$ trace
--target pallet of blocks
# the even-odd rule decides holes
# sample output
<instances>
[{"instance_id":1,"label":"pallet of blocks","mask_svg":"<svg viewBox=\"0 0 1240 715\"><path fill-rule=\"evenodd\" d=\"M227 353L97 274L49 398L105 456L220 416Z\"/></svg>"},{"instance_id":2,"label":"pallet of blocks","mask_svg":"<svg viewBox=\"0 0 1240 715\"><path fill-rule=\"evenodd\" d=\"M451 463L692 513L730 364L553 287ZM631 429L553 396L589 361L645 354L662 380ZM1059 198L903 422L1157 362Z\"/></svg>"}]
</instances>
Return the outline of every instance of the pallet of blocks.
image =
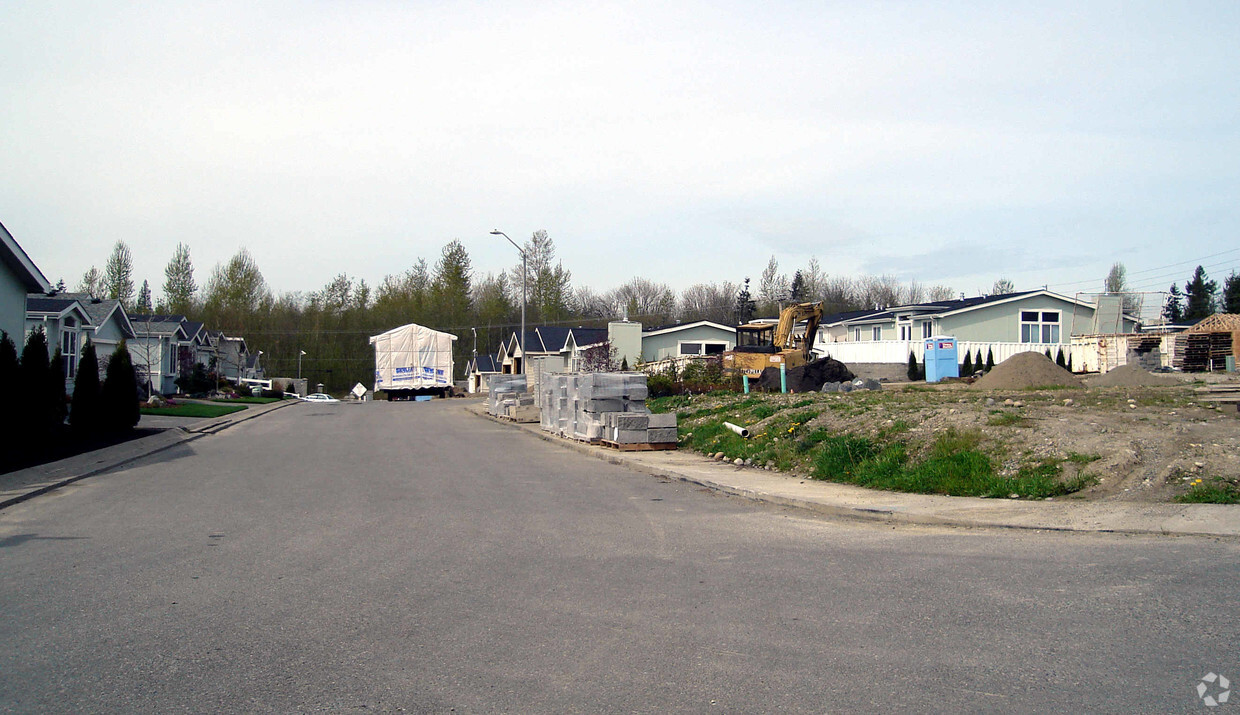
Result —
<instances>
[{"instance_id":1,"label":"pallet of blocks","mask_svg":"<svg viewBox=\"0 0 1240 715\"><path fill-rule=\"evenodd\" d=\"M534 404L534 396L526 393L526 380L524 375L499 374L488 377L488 413L495 417L520 421L537 421L538 417L537 408Z\"/></svg>"},{"instance_id":2,"label":"pallet of blocks","mask_svg":"<svg viewBox=\"0 0 1240 715\"><path fill-rule=\"evenodd\" d=\"M652 415L644 403L648 394L645 373L625 372L621 373L568 373L549 376L539 390L542 408L541 425L543 430L566 438L592 443L600 443L623 450L650 449L675 449L677 441L675 415Z\"/></svg>"}]
</instances>

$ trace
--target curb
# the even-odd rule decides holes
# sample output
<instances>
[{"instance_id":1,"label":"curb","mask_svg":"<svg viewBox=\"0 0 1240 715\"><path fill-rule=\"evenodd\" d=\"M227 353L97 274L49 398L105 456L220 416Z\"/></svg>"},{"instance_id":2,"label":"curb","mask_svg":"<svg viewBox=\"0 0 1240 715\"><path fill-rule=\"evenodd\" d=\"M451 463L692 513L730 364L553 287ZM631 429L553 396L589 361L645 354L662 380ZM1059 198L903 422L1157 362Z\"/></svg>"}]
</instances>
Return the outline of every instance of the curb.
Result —
<instances>
[{"instance_id":1,"label":"curb","mask_svg":"<svg viewBox=\"0 0 1240 715\"><path fill-rule=\"evenodd\" d=\"M674 468L649 464L631 457L627 454L561 438L523 424L494 418L483 410L466 407L468 411L497 423L508 425L544 440L601 460L641 473L696 485L719 493L820 515L861 521L930 526L945 526L1033 531L1051 531L1084 534L1119 534L1149 536L1183 536L1234 539L1240 538L1240 508L1234 512L1237 523L1234 531L1213 531L1179 527L1128 525L1079 525L1039 522L1027 523L986 513L985 518L970 518L966 515L937 513L932 510L912 511L913 507L864 506L831 502L828 498L808 499L748 488L685 473ZM873 495L880 495L888 501L918 499L927 496L873 491L857 487L848 487ZM1132 504L1131 509L1147 510L1161 506L1188 507L1182 511L1187 514L1193 507L1218 507L1222 505L1174 505ZM1042 507L1040 503L1018 503L1030 511ZM964 500L970 498L937 496L937 499ZM718 463L706 459L703 466L711 465L721 468ZM983 500L1001 505L1003 500ZM1067 509L1076 508L1060 502ZM959 501L962 507L970 502Z\"/></svg>"},{"instance_id":2,"label":"curb","mask_svg":"<svg viewBox=\"0 0 1240 715\"><path fill-rule=\"evenodd\" d=\"M178 427L166 429L157 434L70 457L60 461L28 468L5 475L11 478L26 475L30 477L29 487L18 487L25 491L0 500L0 510L87 478L125 466L139 460L211 434L216 434L231 426L287 406L296 401L283 401L259 406L265 409L248 409L217 418L201 425L194 425L189 429ZM98 455L109 450L126 453L122 458L100 460L91 468L62 477L56 474L66 467L57 468L61 463Z\"/></svg>"}]
</instances>

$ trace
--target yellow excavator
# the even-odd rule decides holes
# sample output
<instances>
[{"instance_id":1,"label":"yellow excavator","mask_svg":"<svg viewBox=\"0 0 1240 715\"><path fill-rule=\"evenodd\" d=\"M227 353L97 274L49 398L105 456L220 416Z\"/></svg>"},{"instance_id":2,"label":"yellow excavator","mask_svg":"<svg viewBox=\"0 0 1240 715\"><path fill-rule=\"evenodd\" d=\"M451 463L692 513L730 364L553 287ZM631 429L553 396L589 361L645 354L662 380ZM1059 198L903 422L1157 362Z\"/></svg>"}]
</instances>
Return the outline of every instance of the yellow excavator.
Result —
<instances>
[{"instance_id":1,"label":"yellow excavator","mask_svg":"<svg viewBox=\"0 0 1240 715\"><path fill-rule=\"evenodd\" d=\"M782 310L777 324L752 322L737 327L737 347L722 354L722 363L725 374L742 374L756 379L766 367L778 367L782 364L788 370L811 362L812 350L817 330L823 315L822 302L808 302L790 305ZM794 335L794 325L803 320L807 321L804 336L799 339Z\"/></svg>"}]
</instances>

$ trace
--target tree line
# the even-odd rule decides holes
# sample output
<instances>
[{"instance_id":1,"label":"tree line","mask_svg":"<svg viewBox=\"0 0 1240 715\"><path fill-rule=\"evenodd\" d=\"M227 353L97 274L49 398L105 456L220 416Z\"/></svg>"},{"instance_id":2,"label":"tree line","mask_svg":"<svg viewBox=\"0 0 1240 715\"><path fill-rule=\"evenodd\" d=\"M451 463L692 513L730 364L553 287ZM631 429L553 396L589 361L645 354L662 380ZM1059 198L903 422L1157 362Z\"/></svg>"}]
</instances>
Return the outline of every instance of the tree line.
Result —
<instances>
[{"instance_id":1,"label":"tree line","mask_svg":"<svg viewBox=\"0 0 1240 715\"><path fill-rule=\"evenodd\" d=\"M133 313L180 314L246 340L251 352L261 349L268 376L297 376L299 355L304 350L301 375L334 391L373 382L373 353L367 338L411 321L457 335L454 346L458 377L472 353L491 354L520 324L523 267L519 262L506 271L478 275L462 242L454 240L445 245L433 264L420 257L404 272L385 276L376 286L342 272L317 291L276 293L267 283L252 256L244 249L214 268L200 288L188 245L179 243L167 265L157 299L147 279L135 288L131 251L118 240L101 271L93 267L82 276L77 291L117 300ZM749 277L692 285L678 292L668 285L639 277L601 293L588 286L573 286L572 273L557 257L553 238L540 229L521 245L526 257L526 321L529 326L552 324L603 327L607 321L625 318L650 326L697 320L735 324L754 317L775 316L782 302L821 300L827 313L954 297L951 288L901 282L890 276L829 276L815 258L792 272L783 272L773 255L751 291Z\"/></svg>"},{"instance_id":2,"label":"tree line","mask_svg":"<svg viewBox=\"0 0 1240 715\"><path fill-rule=\"evenodd\" d=\"M1233 272L1224 279L1221 296L1217 281L1209 279L1203 267L1199 264L1184 285L1182 292L1178 284L1171 284L1162 314L1169 323L1194 323L1217 312L1230 313L1240 313L1240 275Z\"/></svg>"}]
</instances>

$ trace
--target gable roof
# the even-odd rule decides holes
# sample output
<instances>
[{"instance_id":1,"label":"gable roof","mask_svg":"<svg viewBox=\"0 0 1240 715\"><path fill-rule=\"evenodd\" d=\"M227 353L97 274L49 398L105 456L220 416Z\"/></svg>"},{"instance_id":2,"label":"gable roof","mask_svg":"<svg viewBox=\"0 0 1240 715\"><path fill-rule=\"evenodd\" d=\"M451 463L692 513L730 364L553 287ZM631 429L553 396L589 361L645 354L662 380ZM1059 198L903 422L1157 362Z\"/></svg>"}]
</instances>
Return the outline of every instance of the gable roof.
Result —
<instances>
[{"instance_id":1,"label":"gable roof","mask_svg":"<svg viewBox=\"0 0 1240 715\"><path fill-rule=\"evenodd\" d=\"M75 309L89 321L90 316L78 300L71 298L33 294L27 294L27 313L41 313L62 315Z\"/></svg>"},{"instance_id":2,"label":"gable roof","mask_svg":"<svg viewBox=\"0 0 1240 715\"><path fill-rule=\"evenodd\" d=\"M179 333L182 337L187 338L180 316L155 315L147 314L135 314L130 316L130 321L136 337L152 336L174 336Z\"/></svg>"},{"instance_id":3,"label":"gable roof","mask_svg":"<svg viewBox=\"0 0 1240 715\"><path fill-rule=\"evenodd\" d=\"M119 322L123 336L127 338L134 337L133 327L128 315L118 300L94 298L89 293L64 292L57 295L59 297L76 299L91 318L91 322L95 327L96 332L108 322L115 314L119 313Z\"/></svg>"},{"instance_id":4,"label":"gable roof","mask_svg":"<svg viewBox=\"0 0 1240 715\"><path fill-rule=\"evenodd\" d=\"M495 356L489 355L479 355L469 362L470 371L482 373L485 372L499 372L500 368L497 364Z\"/></svg>"},{"instance_id":5,"label":"gable roof","mask_svg":"<svg viewBox=\"0 0 1240 715\"><path fill-rule=\"evenodd\" d=\"M1240 314L1221 313L1217 313L1200 320L1191 326L1187 331L1191 333L1212 332L1233 332L1240 331Z\"/></svg>"},{"instance_id":6,"label":"gable roof","mask_svg":"<svg viewBox=\"0 0 1240 715\"><path fill-rule=\"evenodd\" d=\"M533 328L527 328L523 345L527 353L557 354L567 349L570 337L578 348L583 348L607 341L608 331L604 328L588 328L580 327L570 328L559 326L540 326ZM514 354L518 332L514 332L510 340L505 343L506 354Z\"/></svg>"},{"instance_id":7,"label":"gable roof","mask_svg":"<svg viewBox=\"0 0 1240 715\"><path fill-rule=\"evenodd\" d=\"M735 326L729 326L707 320L701 320L692 322L675 324L664 326L656 326L643 329L642 334L643 337L660 335L672 333L700 327L712 327L735 334L736 330Z\"/></svg>"},{"instance_id":8,"label":"gable roof","mask_svg":"<svg viewBox=\"0 0 1240 715\"><path fill-rule=\"evenodd\" d=\"M27 292L47 293L53 287L5 227L0 222L0 260L12 270L23 284Z\"/></svg>"}]
</instances>

